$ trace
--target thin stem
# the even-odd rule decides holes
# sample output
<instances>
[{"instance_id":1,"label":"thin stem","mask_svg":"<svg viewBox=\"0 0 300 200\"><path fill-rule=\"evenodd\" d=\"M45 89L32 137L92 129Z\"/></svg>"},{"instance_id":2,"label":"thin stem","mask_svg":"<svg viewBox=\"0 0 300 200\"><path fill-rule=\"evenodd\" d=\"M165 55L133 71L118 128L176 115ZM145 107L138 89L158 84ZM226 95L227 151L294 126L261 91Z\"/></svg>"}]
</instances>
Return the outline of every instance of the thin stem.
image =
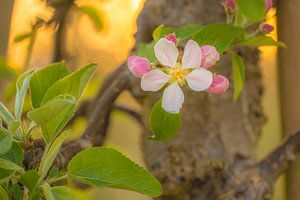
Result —
<instances>
[{"instance_id":1,"label":"thin stem","mask_svg":"<svg viewBox=\"0 0 300 200\"><path fill-rule=\"evenodd\" d=\"M52 184L66 179L68 178L68 175L67 174L65 175L54 178L48 180L47 182L48 184Z\"/></svg>"}]
</instances>

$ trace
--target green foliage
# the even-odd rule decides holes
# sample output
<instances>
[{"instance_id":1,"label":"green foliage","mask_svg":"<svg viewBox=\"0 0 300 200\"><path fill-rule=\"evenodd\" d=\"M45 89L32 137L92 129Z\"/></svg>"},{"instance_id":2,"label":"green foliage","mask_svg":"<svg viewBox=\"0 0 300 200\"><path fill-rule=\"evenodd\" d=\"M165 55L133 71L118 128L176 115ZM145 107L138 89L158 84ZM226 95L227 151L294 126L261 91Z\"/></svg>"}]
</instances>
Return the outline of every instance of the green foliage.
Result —
<instances>
[{"instance_id":1,"label":"green foliage","mask_svg":"<svg viewBox=\"0 0 300 200\"><path fill-rule=\"evenodd\" d=\"M240 44L247 46L276 46L284 48L287 48L285 44L283 42L279 41L275 41L272 37L263 35L255 37L252 37L248 39L242 43Z\"/></svg>"},{"instance_id":2,"label":"green foliage","mask_svg":"<svg viewBox=\"0 0 300 200\"><path fill-rule=\"evenodd\" d=\"M158 196L162 193L162 189L158 181L145 170L120 153L113 149L104 147L94 147L83 151L79 153L73 157L68 166L68 171L69 175L75 179L84 183L89 184L100 187L110 187L131 190L154 197Z\"/></svg>"},{"instance_id":3,"label":"green foliage","mask_svg":"<svg viewBox=\"0 0 300 200\"><path fill-rule=\"evenodd\" d=\"M40 175L38 174L36 170L30 170L26 172L20 177L20 178L19 182L28 188L29 191L32 192L35 190L37 183L38 185L38 180L40 179Z\"/></svg>"},{"instance_id":4,"label":"green foliage","mask_svg":"<svg viewBox=\"0 0 300 200\"><path fill-rule=\"evenodd\" d=\"M8 194L7 193L5 189L0 185L0 199L3 200L9 200Z\"/></svg>"},{"instance_id":5,"label":"green foliage","mask_svg":"<svg viewBox=\"0 0 300 200\"><path fill-rule=\"evenodd\" d=\"M150 119L150 128L154 135L151 136L151 139L156 140L167 140L175 136L179 131L181 127L181 114L175 114L166 112L162 107L162 102L161 100L156 103L152 109Z\"/></svg>"},{"instance_id":6,"label":"green foliage","mask_svg":"<svg viewBox=\"0 0 300 200\"><path fill-rule=\"evenodd\" d=\"M20 121L23 108L24 101L25 99L26 91L29 85L32 74L32 71L30 71L20 76L17 81L16 85L16 89L17 93L16 94L15 111L15 116L18 121L19 119Z\"/></svg>"},{"instance_id":7,"label":"green foliage","mask_svg":"<svg viewBox=\"0 0 300 200\"><path fill-rule=\"evenodd\" d=\"M55 63L48 66L33 73L30 84L30 89L32 106L35 108L40 107L43 99L46 93L51 86L59 80L68 75L69 73L63 62L58 62L60 63Z\"/></svg>"},{"instance_id":8,"label":"green foliage","mask_svg":"<svg viewBox=\"0 0 300 200\"><path fill-rule=\"evenodd\" d=\"M248 18L250 20L258 22L263 20L265 16L266 10L266 6L264 0L236 0L236 2L238 6L238 11Z\"/></svg>"},{"instance_id":9,"label":"green foliage","mask_svg":"<svg viewBox=\"0 0 300 200\"><path fill-rule=\"evenodd\" d=\"M240 95L242 91L244 85L245 77L245 65L243 60L240 56L235 53L232 53L232 69L233 73L234 89L234 100L238 100L237 99Z\"/></svg>"},{"instance_id":10,"label":"green foliage","mask_svg":"<svg viewBox=\"0 0 300 200\"><path fill-rule=\"evenodd\" d=\"M96 30L100 31L101 30L103 29L103 20L102 22L100 11L96 8L92 6L82 6L78 8L80 9L80 11L88 16L93 23L94 23Z\"/></svg>"},{"instance_id":11,"label":"green foliage","mask_svg":"<svg viewBox=\"0 0 300 200\"><path fill-rule=\"evenodd\" d=\"M41 174L41 178L44 178L47 174L55 159L63 143L69 135L70 133L70 131L64 131L54 140L49 149L47 148L44 153L44 155L41 162L39 170L39 174Z\"/></svg>"},{"instance_id":12,"label":"green foliage","mask_svg":"<svg viewBox=\"0 0 300 200\"><path fill-rule=\"evenodd\" d=\"M202 25L196 24L189 24L185 26L179 28L167 27L163 25L158 26L154 31L152 36L153 36L154 41L158 41L161 37L162 38L171 33L174 33L179 41L184 40L191 38L200 31L203 27Z\"/></svg>"},{"instance_id":13,"label":"green foliage","mask_svg":"<svg viewBox=\"0 0 300 200\"><path fill-rule=\"evenodd\" d=\"M50 187L50 185L46 183L47 184L42 185L42 188L46 198L46 200L76 200L77 198L75 194L74 194L70 188L64 186Z\"/></svg>"},{"instance_id":14,"label":"green foliage","mask_svg":"<svg viewBox=\"0 0 300 200\"><path fill-rule=\"evenodd\" d=\"M245 34L243 29L229 24L211 24L201 28L201 29L192 39L196 41L200 45L210 45L215 46L219 53L221 53L221 54L225 51L234 43L238 43L242 41L244 41Z\"/></svg>"},{"instance_id":15,"label":"green foliage","mask_svg":"<svg viewBox=\"0 0 300 200\"><path fill-rule=\"evenodd\" d=\"M1 157L14 163L20 166L22 166L22 163L24 159L24 156L23 151L19 144L15 143L14 144L13 142L11 147L5 154L1 155L0 156Z\"/></svg>"},{"instance_id":16,"label":"green foliage","mask_svg":"<svg viewBox=\"0 0 300 200\"><path fill-rule=\"evenodd\" d=\"M15 120L14 116L11 114L4 104L0 102L0 117L4 122L8 123Z\"/></svg>"},{"instance_id":17,"label":"green foliage","mask_svg":"<svg viewBox=\"0 0 300 200\"><path fill-rule=\"evenodd\" d=\"M76 108L76 98L68 94L64 94L66 95L60 95L47 102L47 103L42 106L38 108L33 110L27 114L28 118L35 122L36 124L41 126L42 132L43 135L47 143L51 143L51 142L64 127L72 117L74 115Z\"/></svg>"},{"instance_id":18,"label":"green foliage","mask_svg":"<svg viewBox=\"0 0 300 200\"><path fill-rule=\"evenodd\" d=\"M64 94L69 94L73 96L78 100L80 96L87 84L91 77L94 73L97 67L97 64L90 64L73 73L57 81L49 88L45 94L43 99L41 105L45 104L48 101L52 99L57 96Z\"/></svg>"},{"instance_id":19,"label":"green foliage","mask_svg":"<svg viewBox=\"0 0 300 200\"><path fill-rule=\"evenodd\" d=\"M8 152L12 145L13 140L12 135L5 131L4 129L0 128L0 155L4 154Z\"/></svg>"}]
</instances>

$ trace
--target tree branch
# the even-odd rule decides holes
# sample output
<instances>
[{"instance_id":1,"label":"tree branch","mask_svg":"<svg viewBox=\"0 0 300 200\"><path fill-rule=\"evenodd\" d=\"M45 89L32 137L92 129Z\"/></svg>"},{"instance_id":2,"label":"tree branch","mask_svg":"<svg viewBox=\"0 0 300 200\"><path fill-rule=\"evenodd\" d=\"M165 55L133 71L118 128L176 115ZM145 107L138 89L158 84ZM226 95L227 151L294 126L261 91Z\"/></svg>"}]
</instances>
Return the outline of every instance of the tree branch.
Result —
<instances>
[{"instance_id":1,"label":"tree branch","mask_svg":"<svg viewBox=\"0 0 300 200\"><path fill-rule=\"evenodd\" d=\"M287 170L291 163L295 159L295 155L300 152L300 130L296 133L288 137L287 140L278 147L270 154L264 159L257 164L257 166L262 173L272 182L281 174L285 171Z\"/></svg>"}]
</instances>

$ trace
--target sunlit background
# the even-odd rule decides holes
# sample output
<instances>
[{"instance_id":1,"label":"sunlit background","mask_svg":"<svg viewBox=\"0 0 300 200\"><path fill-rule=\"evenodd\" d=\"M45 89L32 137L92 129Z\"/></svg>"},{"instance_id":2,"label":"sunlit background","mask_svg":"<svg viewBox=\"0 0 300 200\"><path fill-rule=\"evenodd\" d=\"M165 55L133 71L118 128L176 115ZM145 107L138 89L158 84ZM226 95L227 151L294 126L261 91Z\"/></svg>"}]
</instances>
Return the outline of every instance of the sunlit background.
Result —
<instances>
[{"instance_id":1,"label":"sunlit background","mask_svg":"<svg viewBox=\"0 0 300 200\"><path fill-rule=\"evenodd\" d=\"M142 8L144 0L102 0L101 3L91 0L82 0L77 3L79 5L94 5L101 13L101 18L104 24L102 31L97 31L88 17L81 14L75 10L68 16L69 23L66 33L65 49L68 56L73 62L68 63L72 68L74 63L78 66L83 65L89 62L97 62L100 66L96 79L89 87L84 98L94 94L105 74L109 73L125 60L134 44L134 33L136 32L137 18L139 13ZM28 47L29 41L25 41L18 43L14 43L14 38L18 35L30 31L31 25L35 21L36 15L46 20L51 16L52 10L46 7L41 1L35 0L16 0L13 11L11 22L11 27L9 45L7 54L9 63L16 69L20 71L24 70L25 63L28 62L31 68L37 68L45 65L52 61L54 44L54 37L55 29L51 28L43 28L39 30L33 50L32 54L28 60ZM263 101L264 108L268 121L264 127L262 135L257 148L257 158L259 159L263 157L280 142L281 138L280 115L278 96L277 61L276 57L277 47L264 47L259 50L261 50L261 64L264 80L266 86ZM135 161L143 165L142 153L140 149L140 127L131 119L126 117L120 113L113 113L113 121L110 127L107 144L118 148ZM118 200L125 198L129 200L145 200L149 197L132 192L109 189L88 189L83 191L77 191L79 198L83 200L89 199ZM274 200L285 200L284 184L285 183L283 176L276 185ZM128 94L124 94L120 100L139 110L139 106L130 98ZM80 119L75 125L76 134L79 135L84 128L84 119ZM268 20L269 23L276 25L275 8L269 13ZM124 134L121 130L132 130ZM272 36L277 37L276 30Z\"/></svg>"}]
</instances>

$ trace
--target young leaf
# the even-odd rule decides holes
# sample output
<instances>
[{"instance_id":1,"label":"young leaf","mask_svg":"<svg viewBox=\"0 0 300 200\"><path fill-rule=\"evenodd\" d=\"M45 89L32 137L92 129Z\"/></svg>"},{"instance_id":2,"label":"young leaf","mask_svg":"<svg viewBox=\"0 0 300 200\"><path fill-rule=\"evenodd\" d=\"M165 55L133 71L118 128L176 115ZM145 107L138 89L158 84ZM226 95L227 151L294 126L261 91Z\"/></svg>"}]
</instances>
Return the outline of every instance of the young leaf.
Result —
<instances>
[{"instance_id":1,"label":"young leaf","mask_svg":"<svg viewBox=\"0 0 300 200\"><path fill-rule=\"evenodd\" d=\"M0 102L0 117L4 122L8 123L15 120L14 116L12 115L4 104Z\"/></svg>"},{"instance_id":2,"label":"young leaf","mask_svg":"<svg viewBox=\"0 0 300 200\"><path fill-rule=\"evenodd\" d=\"M58 62L60 63L55 63L33 73L30 83L30 88L31 100L33 108L41 107L40 106L42 101L45 94L50 87L56 82L69 74L69 72L65 66L64 62Z\"/></svg>"},{"instance_id":3,"label":"young leaf","mask_svg":"<svg viewBox=\"0 0 300 200\"><path fill-rule=\"evenodd\" d=\"M245 35L243 29L232 25L226 24L210 24L200 29L200 31L192 38L200 45L210 45L215 46L219 53L223 53L232 43L245 41L244 40Z\"/></svg>"},{"instance_id":4,"label":"young leaf","mask_svg":"<svg viewBox=\"0 0 300 200\"><path fill-rule=\"evenodd\" d=\"M3 155L1 155L1 157L14 163L17 165L22 166L23 160L24 160L24 156L22 148L16 143L13 143L10 149Z\"/></svg>"},{"instance_id":5,"label":"young leaf","mask_svg":"<svg viewBox=\"0 0 300 200\"><path fill-rule=\"evenodd\" d=\"M23 106L25 98L27 88L30 82L31 77L32 75L32 71L30 71L20 76L17 81L16 85L16 89L17 93L16 92L15 110L15 116L17 120L20 120L23 108Z\"/></svg>"},{"instance_id":6,"label":"young leaf","mask_svg":"<svg viewBox=\"0 0 300 200\"><path fill-rule=\"evenodd\" d=\"M245 65L243 60L240 56L235 53L232 53L232 68L233 72L234 90L234 100L238 100L237 99L240 95L242 91L244 85L245 73Z\"/></svg>"},{"instance_id":7,"label":"young leaf","mask_svg":"<svg viewBox=\"0 0 300 200\"><path fill-rule=\"evenodd\" d=\"M68 94L72 95L78 99L83 91L86 85L95 71L97 67L97 64L90 64L73 73L59 80L50 87L47 91L42 101L41 105L45 104L48 101L59 95L64 94Z\"/></svg>"},{"instance_id":8,"label":"young leaf","mask_svg":"<svg viewBox=\"0 0 300 200\"><path fill-rule=\"evenodd\" d=\"M50 143L64 127L72 117L74 114L76 110L76 98L70 95L66 94L65 95L61 95L56 97L48 102L42 106L38 108L33 110L27 114L28 118L35 122L37 124L41 126L42 132L43 135L47 143Z\"/></svg>"},{"instance_id":9,"label":"young leaf","mask_svg":"<svg viewBox=\"0 0 300 200\"><path fill-rule=\"evenodd\" d=\"M166 35L170 33L174 33L175 31L175 29L170 27L166 27L163 25L158 26L155 30L154 30L152 35L155 42L156 41L157 41L161 38L166 36Z\"/></svg>"},{"instance_id":10,"label":"young leaf","mask_svg":"<svg viewBox=\"0 0 300 200\"><path fill-rule=\"evenodd\" d=\"M103 23L101 17L100 11L95 8L96 7L90 6L83 6L79 7L80 11L87 15L94 24L97 30L99 31L103 29Z\"/></svg>"},{"instance_id":11,"label":"young leaf","mask_svg":"<svg viewBox=\"0 0 300 200\"><path fill-rule=\"evenodd\" d=\"M5 189L0 185L0 199L3 200L9 200L8 194L7 193Z\"/></svg>"},{"instance_id":12,"label":"young leaf","mask_svg":"<svg viewBox=\"0 0 300 200\"><path fill-rule=\"evenodd\" d=\"M268 36L256 36L258 37L253 37L247 40L240 44L243 44L241 45L252 46L276 46L284 48L288 48L287 47L283 42L279 41L275 41L272 37Z\"/></svg>"},{"instance_id":13,"label":"young leaf","mask_svg":"<svg viewBox=\"0 0 300 200\"><path fill-rule=\"evenodd\" d=\"M154 135L151 136L151 139L156 140L167 140L175 136L179 131L181 127L181 114L175 114L166 112L162 107L162 102L161 100L156 103L152 109L150 117L150 128Z\"/></svg>"},{"instance_id":14,"label":"young leaf","mask_svg":"<svg viewBox=\"0 0 300 200\"><path fill-rule=\"evenodd\" d=\"M64 186L50 187L50 185L46 183L42 185L42 188L46 198L46 200L76 200L77 198L74 192L68 187Z\"/></svg>"},{"instance_id":15,"label":"young leaf","mask_svg":"<svg viewBox=\"0 0 300 200\"><path fill-rule=\"evenodd\" d=\"M42 160L40 165L39 172L41 175L41 179L42 179L46 176L54 161L62 145L65 140L69 135L70 131L64 131L54 140L50 147L47 151L44 160Z\"/></svg>"},{"instance_id":16,"label":"young leaf","mask_svg":"<svg viewBox=\"0 0 300 200\"><path fill-rule=\"evenodd\" d=\"M7 153L10 149L12 145L12 135L5 131L6 130L0 129L0 155Z\"/></svg>"},{"instance_id":17,"label":"young leaf","mask_svg":"<svg viewBox=\"0 0 300 200\"><path fill-rule=\"evenodd\" d=\"M36 170L28 170L30 171L26 171L20 178L19 182L25 186L27 187L30 192L34 191L40 177Z\"/></svg>"},{"instance_id":18,"label":"young leaf","mask_svg":"<svg viewBox=\"0 0 300 200\"><path fill-rule=\"evenodd\" d=\"M236 2L238 6L239 12L240 12L246 16L249 19L256 22L261 21L264 19L266 7L264 0L236 0Z\"/></svg>"},{"instance_id":19,"label":"young leaf","mask_svg":"<svg viewBox=\"0 0 300 200\"><path fill-rule=\"evenodd\" d=\"M75 179L84 183L89 184L100 187L110 187L130 190L154 197L161 195L162 191L161 186L157 180L144 169L126 157L122 154L113 149L104 147L93 147L82 151L73 157L68 166L68 172L71 177Z\"/></svg>"}]
</instances>

